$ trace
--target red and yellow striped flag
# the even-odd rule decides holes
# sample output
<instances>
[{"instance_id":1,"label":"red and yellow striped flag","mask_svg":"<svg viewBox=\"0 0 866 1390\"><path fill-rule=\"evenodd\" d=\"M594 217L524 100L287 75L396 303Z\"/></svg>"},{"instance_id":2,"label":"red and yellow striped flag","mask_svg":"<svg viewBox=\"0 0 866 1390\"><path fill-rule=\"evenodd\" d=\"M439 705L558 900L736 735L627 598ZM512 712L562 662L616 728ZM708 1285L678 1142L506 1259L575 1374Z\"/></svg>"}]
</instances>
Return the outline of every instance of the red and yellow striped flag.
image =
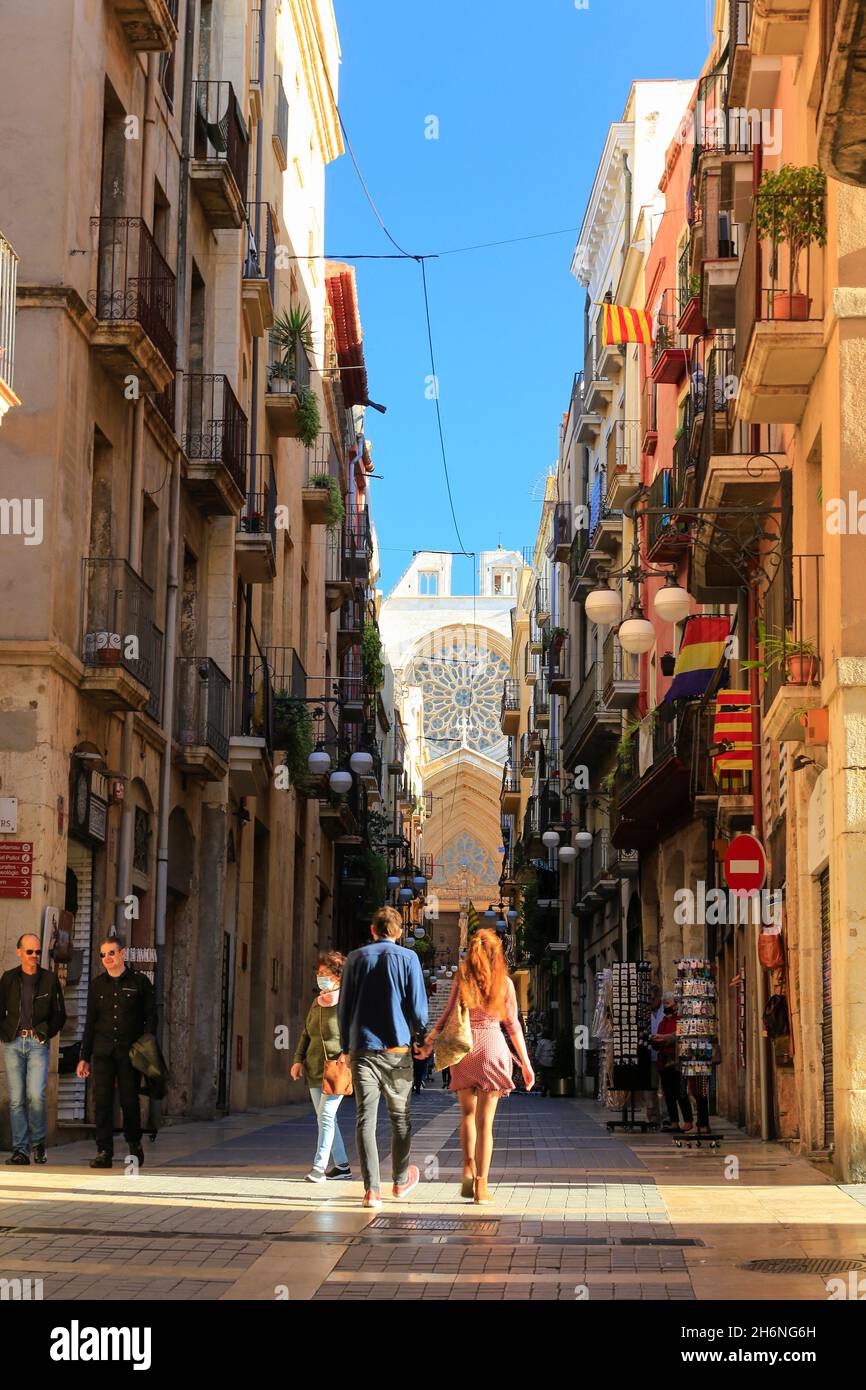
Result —
<instances>
[{"instance_id":1,"label":"red and yellow striped flag","mask_svg":"<svg viewBox=\"0 0 866 1390\"><path fill-rule=\"evenodd\" d=\"M652 314L644 310L605 303L603 307L603 346L611 346L629 342L642 343L649 346L652 342Z\"/></svg>"},{"instance_id":2,"label":"red and yellow striped flag","mask_svg":"<svg viewBox=\"0 0 866 1390\"><path fill-rule=\"evenodd\" d=\"M713 744L724 742L730 745L729 749L713 757L713 769L715 774L750 771L753 765L752 752L753 739L751 697L749 691L735 690L720 690L716 697L716 711L713 732Z\"/></svg>"}]
</instances>

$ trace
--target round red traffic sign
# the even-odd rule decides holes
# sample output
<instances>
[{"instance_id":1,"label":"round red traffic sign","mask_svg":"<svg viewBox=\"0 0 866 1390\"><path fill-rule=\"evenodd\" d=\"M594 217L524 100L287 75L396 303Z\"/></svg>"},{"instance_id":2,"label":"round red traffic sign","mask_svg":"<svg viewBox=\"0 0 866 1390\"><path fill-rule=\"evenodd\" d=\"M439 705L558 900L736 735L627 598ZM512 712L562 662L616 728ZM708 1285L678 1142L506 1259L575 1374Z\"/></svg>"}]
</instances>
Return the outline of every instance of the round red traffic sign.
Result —
<instances>
[{"instance_id":1,"label":"round red traffic sign","mask_svg":"<svg viewBox=\"0 0 866 1390\"><path fill-rule=\"evenodd\" d=\"M739 834L731 841L725 854L724 867L725 879L729 888L735 892L748 893L762 890L766 878L767 864L765 852L761 842L752 834Z\"/></svg>"}]
</instances>

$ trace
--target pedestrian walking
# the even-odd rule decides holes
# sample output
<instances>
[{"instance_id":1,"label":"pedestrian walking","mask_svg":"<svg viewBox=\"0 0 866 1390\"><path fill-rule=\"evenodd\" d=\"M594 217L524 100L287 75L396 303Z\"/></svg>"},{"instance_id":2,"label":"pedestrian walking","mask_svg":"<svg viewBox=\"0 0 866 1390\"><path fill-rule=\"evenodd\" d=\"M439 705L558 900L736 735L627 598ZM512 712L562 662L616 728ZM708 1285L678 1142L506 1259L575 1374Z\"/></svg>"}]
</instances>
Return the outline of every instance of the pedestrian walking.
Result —
<instances>
[{"instance_id":1,"label":"pedestrian walking","mask_svg":"<svg viewBox=\"0 0 866 1390\"><path fill-rule=\"evenodd\" d=\"M97 1154L90 1164L91 1168L111 1168L113 1157L113 1113L115 1084L119 1093L124 1133L131 1154L143 1166L144 1154L141 1145L142 1132L139 1101L139 1075L129 1059L130 1046L144 1036L156 1034L157 1023L154 987L146 975L132 970L126 964L125 949L115 936L100 942L99 953L104 970L90 982L84 1033L76 1075L86 1079L93 1073Z\"/></svg>"},{"instance_id":2,"label":"pedestrian walking","mask_svg":"<svg viewBox=\"0 0 866 1390\"><path fill-rule=\"evenodd\" d=\"M663 995L662 1003L663 1015L656 1031L651 1034L650 1043L656 1048L658 1074L670 1121L665 1129L690 1132L694 1129L692 1108L682 1083L676 1060L676 1032L677 1020L675 996L669 992ZM679 1122L678 1106L683 1115L683 1124Z\"/></svg>"},{"instance_id":3,"label":"pedestrian walking","mask_svg":"<svg viewBox=\"0 0 866 1390\"><path fill-rule=\"evenodd\" d=\"M0 1028L8 1088L12 1137L12 1154L5 1162L9 1165L29 1165L31 1154L36 1164L46 1163L47 1110L46 1099L51 1038L59 1033L67 1020L62 991L55 973L38 965L41 946L38 936L26 934L18 939L16 951L20 964L0 977Z\"/></svg>"},{"instance_id":4,"label":"pedestrian walking","mask_svg":"<svg viewBox=\"0 0 866 1390\"><path fill-rule=\"evenodd\" d=\"M382 907L374 913L371 925L372 943L350 953L343 972L338 1009L342 1050L350 1056L356 1108L356 1140L364 1184L364 1208L381 1208L380 1172L376 1127L380 1098L384 1096L392 1128L392 1196L404 1197L417 1185L420 1175L417 1166L409 1164L411 1133L411 1097L413 1081L413 1056L409 1045L423 1037L428 1021L427 995L418 955L397 943L403 931L402 917L393 907Z\"/></svg>"},{"instance_id":5,"label":"pedestrian walking","mask_svg":"<svg viewBox=\"0 0 866 1390\"><path fill-rule=\"evenodd\" d=\"M307 1014L304 1030L295 1051L291 1073L292 1080L306 1079L318 1126L318 1143L311 1170L306 1176L307 1181L314 1183L351 1178L351 1171L338 1120L338 1111L343 1098L343 1093L328 1093L325 1089L326 1063L337 1061L341 1054L338 1008L345 957L340 952L330 951L319 954L316 975L318 994Z\"/></svg>"},{"instance_id":6,"label":"pedestrian walking","mask_svg":"<svg viewBox=\"0 0 866 1390\"><path fill-rule=\"evenodd\" d=\"M519 1018L516 993L508 975L503 947L496 932L486 928L477 930L471 937L444 1012L429 1033L421 1053L427 1056L448 1023L454 1027L453 1010L467 1009L471 1035L471 1048L462 1059L451 1063L450 1090L456 1091L461 1109L460 1133L463 1168L461 1193L481 1205L489 1201L488 1180L493 1150L493 1124L499 1099L513 1090L511 1053L501 1027L503 1020L518 1056L527 1090L531 1089L535 1080Z\"/></svg>"}]
</instances>

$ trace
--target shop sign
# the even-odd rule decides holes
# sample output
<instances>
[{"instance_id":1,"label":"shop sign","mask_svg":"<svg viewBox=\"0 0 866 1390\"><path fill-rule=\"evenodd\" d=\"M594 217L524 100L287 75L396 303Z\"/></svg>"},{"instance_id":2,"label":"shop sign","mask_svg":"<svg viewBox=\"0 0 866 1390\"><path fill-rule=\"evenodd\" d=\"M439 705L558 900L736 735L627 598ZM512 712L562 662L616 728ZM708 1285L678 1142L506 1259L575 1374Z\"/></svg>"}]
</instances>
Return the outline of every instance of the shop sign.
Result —
<instances>
[{"instance_id":1,"label":"shop sign","mask_svg":"<svg viewBox=\"0 0 866 1390\"><path fill-rule=\"evenodd\" d=\"M809 800L807 818L807 866L810 874L819 874L826 866L829 859L829 825L828 774L826 768L818 776Z\"/></svg>"},{"instance_id":2,"label":"shop sign","mask_svg":"<svg viewBox=\"0 0 866 1390\"><path fill-rule=\"evenodd\" d=\"M88 823L88 832L92 838L100 843L105 843L107 831L107 803L96 795L91 795L89 804Z\"/></svg>"},{"instance_id":3,"label":"shop sign","mask_svg":"<svg viewBox=\"0 0 866 1390\"><path fill-rule=\"evenodd\" d=\"M17 798L0 798L0 834L15 833L17 829Z\"/></svg>"},{"instance_id":4,"label":"shop sign","mask_svg":"<svg viewBox=\"0 0 866 1390\"><path fill-rule=\"evenodd\" d=\"M0 898L30 899L32 887L33 857L33 842L6 841L0 843Z\"/></svg>"}]
</instances>

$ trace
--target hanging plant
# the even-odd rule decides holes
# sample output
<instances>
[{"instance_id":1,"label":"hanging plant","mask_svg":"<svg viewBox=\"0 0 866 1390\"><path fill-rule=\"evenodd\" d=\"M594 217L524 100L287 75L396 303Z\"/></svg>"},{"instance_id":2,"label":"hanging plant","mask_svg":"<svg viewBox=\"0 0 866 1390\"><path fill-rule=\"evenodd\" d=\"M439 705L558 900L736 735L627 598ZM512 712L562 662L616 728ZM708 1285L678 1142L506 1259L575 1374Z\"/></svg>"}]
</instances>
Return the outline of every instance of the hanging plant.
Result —
<instances>
[{"instance_id":1,"label":"hanging plant","mask_svg":"<svg viewBox=\"0 0 866 1390\"><path fill-rule=\"evenodd\" d=\"M313 445L321 431L321 420L317 396L309 387L305 387L301 390L297 416L298 437L308 448Z\"/></svg>"},{"instance_id":2,"label":"hanging plant","mask_svg":"<svg viewBox=\"0 0 866 1390\"><path fill-rule=\"evenodd\" d=\"M375 690L381 689L384 679L384 666L382 658L382 648L381 639L377 626L371 622L365 622L362 637L362 654L365 674L368 684Z\"/></svg>"},{"instance_id":3,"label":"hanging plant","mask_svg":"<svg viewBox=\"0 0 866 1390\"><path fill-rule=\"evenodd\" d=\"M343 500L339 485L329 474L313 474L309 480L308 486L313 487L327 489L330 495L327 512L327 527L330 532L338 531L342 525L345 512Z\"/></svg>"},{"instance_id":4,"label":"hanging plant","mask_svg":"<svg viewBox=\"0 0 866 1390\"><path fill-rule=\"evenodd\" d=\"M314 745L313 724L309 708L306 704L286 690L280 690L274 693L273 710L273 734L275 747L286 749L285 765L288 769L291 785L298 789L309 787L310 779L308 759Z\"/></svg>"}]
</instances>

